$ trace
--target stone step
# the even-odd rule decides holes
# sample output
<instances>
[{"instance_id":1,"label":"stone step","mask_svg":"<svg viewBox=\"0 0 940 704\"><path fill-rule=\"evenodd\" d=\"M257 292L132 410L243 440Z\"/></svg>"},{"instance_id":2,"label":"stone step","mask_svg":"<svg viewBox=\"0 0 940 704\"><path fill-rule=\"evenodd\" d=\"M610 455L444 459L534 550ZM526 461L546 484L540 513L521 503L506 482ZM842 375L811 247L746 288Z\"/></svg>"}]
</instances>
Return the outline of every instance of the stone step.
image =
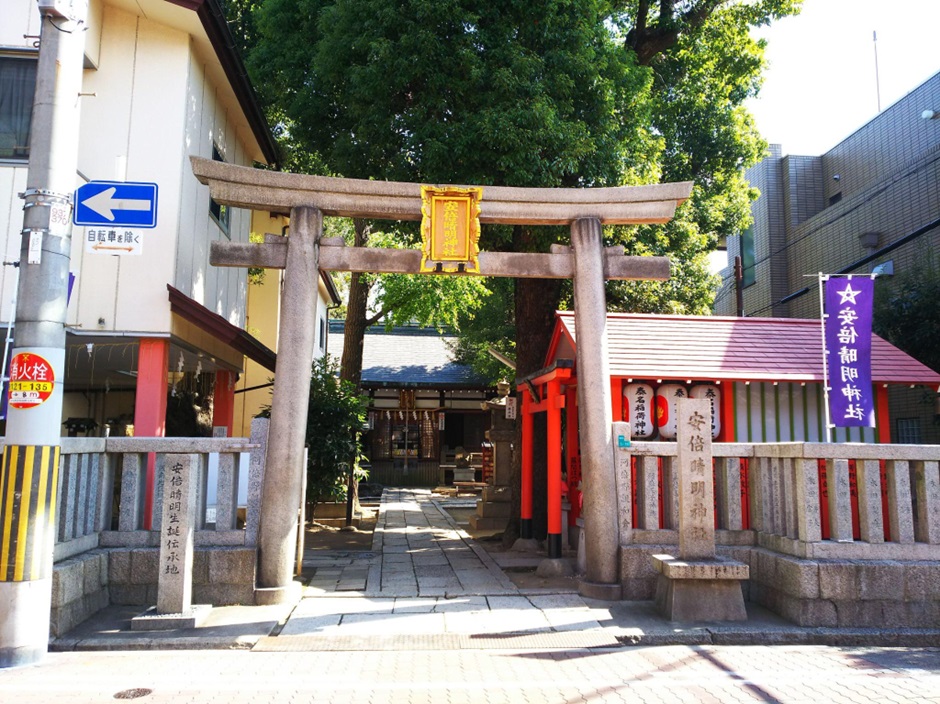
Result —
<instances>
[{"instance_id":1,"label":"stone step","mask_svg":"<svg viewBox=\"0 0 940 704\"><path fill-rule=\"evenodd\" d=\"M508 517L494 517L492 516L482 517L475 514L470 516L469 523L471 530L479 531L490 530L504 530L508 522Z\"/></svg>"},{"instance_id":2,"label":"stone step","mask_svg":"<svg viewBox=\"0 0 940 704\"><path fill-rule=\"evenodd\" d=\"M484 489L482 495L482 501L498 503L509 503L511 500L511 491L509 486L491 486Z\"/></svg>"},{"instance_id":3,"label":"stone step","mask_svg":"<svg viewBox=\"0 0 940 704\"><path fill-rule=\"evenodd\" d=\"M476 508L476 515L483 517L490 517L508 518L511 514L511 505L508 503L501 503L489 502L478 500Z\"/></svg>"}]
</instances>

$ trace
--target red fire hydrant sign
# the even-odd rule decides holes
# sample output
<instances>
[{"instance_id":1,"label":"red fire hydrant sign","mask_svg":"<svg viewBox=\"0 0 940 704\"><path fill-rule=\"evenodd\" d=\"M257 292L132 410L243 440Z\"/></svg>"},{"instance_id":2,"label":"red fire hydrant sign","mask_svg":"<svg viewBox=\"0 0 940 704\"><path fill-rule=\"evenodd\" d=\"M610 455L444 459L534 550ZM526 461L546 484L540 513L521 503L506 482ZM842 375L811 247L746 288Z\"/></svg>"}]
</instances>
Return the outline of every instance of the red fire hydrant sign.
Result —
<instances>
[{"instance_id":1,"label":"red fire hydrant sign","mask_svg":"<svg viewBox=\"0 0 940 704\"><path fill-rule=\"evenodd\" d=\"M46 401L52 394L54 387L54 371L52 365L42 356L28 352L20 352L13 357L11 363L8 402L11 407L21 409L37 407Z\"/></svg>"}]
</instances>

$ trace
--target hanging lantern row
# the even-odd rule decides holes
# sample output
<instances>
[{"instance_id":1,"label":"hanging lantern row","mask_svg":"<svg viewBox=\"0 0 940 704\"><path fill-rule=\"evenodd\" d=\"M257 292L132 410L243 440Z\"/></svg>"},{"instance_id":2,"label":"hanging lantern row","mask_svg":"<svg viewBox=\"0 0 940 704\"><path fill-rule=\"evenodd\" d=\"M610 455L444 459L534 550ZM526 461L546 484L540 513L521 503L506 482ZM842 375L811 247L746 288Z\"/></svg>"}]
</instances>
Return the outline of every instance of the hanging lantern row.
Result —
<instances>
[{"instance_id":1,"label":"hanging lantern row","mask_svg":"<svg viewBox=\"0 0 940 704\"><path fill-rule=\"evenodd\" d=\"M626 421L630 423L632 437L636 439L648 439L658 432L660 439L671 440L676 438L676 403L678 399L687 397L708 399L711 403L712 415L712 436L715 440L720 432L720 388L715 385L694 385L690 392L682 384L663 384L654 390L650 384L632 383L624 386L623 390Z\"/></svg>"}]
</instances>

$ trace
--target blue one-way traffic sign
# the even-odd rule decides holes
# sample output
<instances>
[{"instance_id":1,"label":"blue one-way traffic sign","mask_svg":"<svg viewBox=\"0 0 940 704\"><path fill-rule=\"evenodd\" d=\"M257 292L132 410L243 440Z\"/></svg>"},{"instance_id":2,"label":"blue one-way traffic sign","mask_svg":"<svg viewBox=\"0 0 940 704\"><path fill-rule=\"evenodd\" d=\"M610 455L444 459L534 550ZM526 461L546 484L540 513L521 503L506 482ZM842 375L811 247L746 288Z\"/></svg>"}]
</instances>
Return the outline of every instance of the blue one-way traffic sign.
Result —
<instances>
[{"instance_id":1,"label":"blue one-way traffic sign","mask_svg":"<svg viewBox=\"0 0 940 704\"><path fill-rule=\"evenodd\" d=\"M158 189L156 183L95 181L91 181L79 187L75 192L74 199L75 206L73 219L74 225L146 228L156 227Z\"/></svg>"}]
</instances>

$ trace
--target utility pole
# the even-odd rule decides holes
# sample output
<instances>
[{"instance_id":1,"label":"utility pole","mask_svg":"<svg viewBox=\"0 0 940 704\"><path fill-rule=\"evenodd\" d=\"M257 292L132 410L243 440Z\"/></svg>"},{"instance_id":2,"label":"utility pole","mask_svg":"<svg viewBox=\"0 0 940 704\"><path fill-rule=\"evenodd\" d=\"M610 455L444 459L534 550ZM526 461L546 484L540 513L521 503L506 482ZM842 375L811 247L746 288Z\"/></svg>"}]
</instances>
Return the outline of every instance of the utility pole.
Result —
<instances>
[{"instance_id":1,"label":"utility pole","mask_svg":"<svg viewBox=\"0 0 940 704\"><path fill-rule=\"evenodd\" d=\"M742 257L739 255L734 258L734 280L736 300L736 317L744 317L743 286L743 270Z\"/></svg>"},{"instance_id":2,"label":"utility pole","mask_svg":"<svg viewBox=\"0 0 940 704\"><path fill-rule=\"evenodd\" d=\"M13 350L10 365L9 409L0 483L0 667L30 664L43 658L47 650L50 614L57 482L64 380L65 330L71 239L71 197L76 179L85 23L88 0L38 0L42 23L30 142L30 155L24 211Z\"/></svg>"}]
</instances>

